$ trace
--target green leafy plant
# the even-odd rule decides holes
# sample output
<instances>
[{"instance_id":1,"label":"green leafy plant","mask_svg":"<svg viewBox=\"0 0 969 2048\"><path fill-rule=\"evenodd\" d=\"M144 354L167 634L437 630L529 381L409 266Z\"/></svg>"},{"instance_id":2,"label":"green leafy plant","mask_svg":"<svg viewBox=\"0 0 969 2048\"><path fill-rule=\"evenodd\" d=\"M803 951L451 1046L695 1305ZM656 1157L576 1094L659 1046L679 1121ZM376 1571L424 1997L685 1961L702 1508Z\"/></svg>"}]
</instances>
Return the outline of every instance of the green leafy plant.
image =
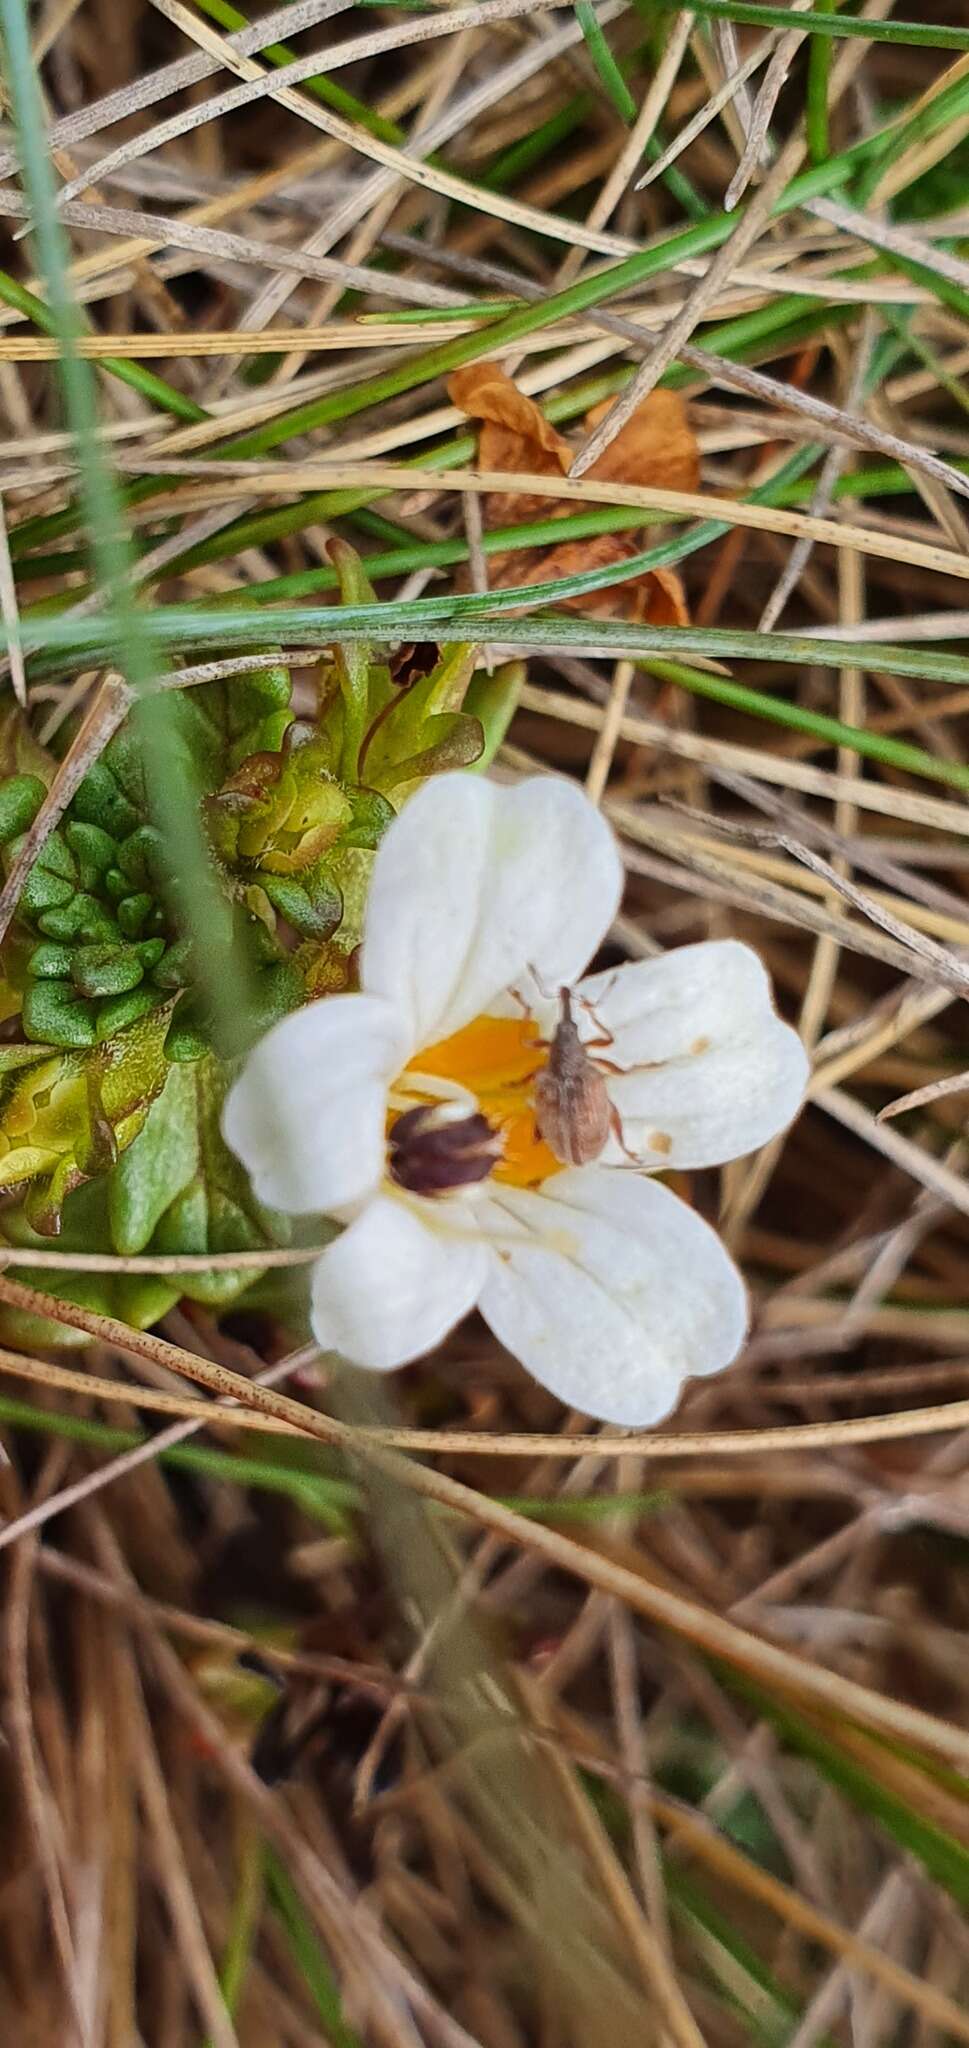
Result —
<instances>
[{"instance_id":1,"label":"green leafy plant","mask_svg":"<svg viewBox=\"0 0 969 2048\"><path fill-rule=\"evenodd\" d=\"M0 1221L7 1244L136 1256L250 1253L288 1240L287 1222L261 1208L221 1138L219 1115L234 1061L207 996L190 909L191 872L182 874L152 816L139 733L130 719L89 768L57 826L43 837L25 878L0 960L0 1017L9 1039L0 1048L0 1191L10 1199ZM337 649L316 674L316 716L294 717L290 673L281 663L171 693L167 773L185 773L200 794L201 819L217 885L213 899L221 933L206 928L206 944L232 945L247 967L249 1039L307 999L352 987L370 871L379 840L404 798L430 774L480 762L497 742L494 706L511 708L521 668L475 677L474 709L465 708L476 662L473 648L422 643L381 658L365 645ZM59 1273L47 1290L110 1309L144 1328L183 1294L213 1307L226 1305L259 1276L251 1266L176 1275ZM35 744L22 720L10 718L0 738L0 862L10 875L58 773L58 762ZM333 556L345 602L372 602L374 597L352 548L336 541Z\"/></svg>"}]
</instances>

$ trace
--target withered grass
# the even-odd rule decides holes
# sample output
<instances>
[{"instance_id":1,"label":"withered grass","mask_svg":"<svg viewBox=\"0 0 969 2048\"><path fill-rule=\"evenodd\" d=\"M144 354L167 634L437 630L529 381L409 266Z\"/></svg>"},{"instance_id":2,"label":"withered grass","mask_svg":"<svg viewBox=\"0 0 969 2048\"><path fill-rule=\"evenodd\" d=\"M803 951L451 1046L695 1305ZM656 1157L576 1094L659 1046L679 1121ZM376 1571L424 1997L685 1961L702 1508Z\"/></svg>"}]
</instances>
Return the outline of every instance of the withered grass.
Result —
<instances>
[{"instance_id":1,"label":"withered grass","mask_svg":"<svg viewBox=\"0 0 969 2048\"><path fill-rule=\"evenodd\" d=\"M3 1696L0 2035L27 2048L422 2048L934 2048L969 2039L969 1219L966 1058L968 681L936 678L929 657L967 642L967 55L605 2L598 31L631 82L638 118L625 126L573 10L499 0L422 13L296 0L257 35L223 0L44 0L29 13L88 356L97 367L102 446L125 484L164 480L131 511L144 604L199 606L313 571L323 604L331 532L397 564L376 581L386 604L490 587L474 445L437 372L359 404L355 387L591 275L737 205L731 232L618 291L488 346L521 387L575 423L608 390L646 392L674 362L702 451L697 491L598 484L583 473L611 432L596 426L569 477L500 480L571 512L651 510L656 543L722 522L679 566L695 627L814 635L802 661L634 658L576 615L568 645L535 627L527 684L496 773L564 772L582 780L620 834L630 877L611 957L733 933L758 947L814 1058L808 1105L791 1132L756 1157L683 1183L745 1267L755 1311L745 1356L642 1441L561 1413L473 1323L386 1389L326 1376L276 1328L183 1305L147 1336L66 1304L46 1305L87 1347L58 1359L0 1351ZM22 653L17 622L44 598L96 608L73 536L18 556L17 529L73 504L78 468L56 395L57 342L21 291L40 291L10 127L0 165L0 611L8 635L3 674L42 739L84 715L0 909L5 931L28 865L129 706L126 680L93 660L47 671ZM851 179L771 214L790 178L860 147L891 121L896 140ZM255 1695L277 1699L293 1768L259 1774ZM232 654L170 672L171 689L242 673L258 656ZM285 414L321 400L329 420L287 436ZM72 1268L192 1267L92 1253ZM760 488L812 447L784 502ZM31 1288L0 1273L0 1301L29 1306ZM57 1249L16 1260L42 1286ZM942 29L958 10L908 10ZM298 692L313 650L292 649Z\"/></svg>"}]
</instances>

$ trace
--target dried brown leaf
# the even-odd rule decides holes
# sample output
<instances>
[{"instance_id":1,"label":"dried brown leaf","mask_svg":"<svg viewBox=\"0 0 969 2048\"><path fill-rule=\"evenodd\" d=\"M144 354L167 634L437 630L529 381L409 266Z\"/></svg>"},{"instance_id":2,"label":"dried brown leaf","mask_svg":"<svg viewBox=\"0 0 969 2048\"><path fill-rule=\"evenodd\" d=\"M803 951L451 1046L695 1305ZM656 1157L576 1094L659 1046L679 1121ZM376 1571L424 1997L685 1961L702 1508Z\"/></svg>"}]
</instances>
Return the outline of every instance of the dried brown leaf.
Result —
<instances>
[{"instance_id":1,"label":"dried brown leaf","mask_svg":"<svg viewBox=\"0 0 969 2048\"><path fill-rule=\"evenodd\" d=\"M517 476L568 475L573 450L545 418L537 403L520 392L500 365L484 361L459 370L449 381L449 397L468 417L478 421L478 467L485 472L504 471ZM695 491L699 480L699 452L681 397L665 390L652 392L611 442L589 474L596 480ZM554 546L491 556L489 566L493 588L521 587L631 560L640 549L639 533L596 535ZM620 617L662 626L686 624L689 615L682 585L674 571L661 569L632 579L620 586L564 600L566 607L596 616ZM489 493L485 500L484 523L487 528L567 516L575 507L519 491ZM585 426L591 431L615 403L609 399L589 412Z\"/></svg>"},{"instance_id":2,"label":"dried brown leaf","mask_svg":"<svg viewBox=\"0 0 969 2048\"><path fill-rule=\"evenodd\" d=\"M688 491L697 490L700 478L699 448L688 419L686 406L677 392L656 389L640 405L587 473L593 479ZM615 399L607 399L586 414L585 429L592 432L614 407Z\"/></svg>"},{"instance_id":3,"label":"dried brown leaf","mask_svg":"<svg viewBox=\"0 0 969 2048\"><path fill-rule=\"evenodd\" d=\"M450 378L448 388L453 403L469 417L480 422L478 437L478 466L485 471L502 471L517 475L567 475L572 455L568 444L547 421L538 405L518 390L501 366L488 361L465 366ZM548 498L531 498L521 492L489 494L485 504L485 525L489 528L548 516L551 509Z\"/></svg>"}]
</instances>

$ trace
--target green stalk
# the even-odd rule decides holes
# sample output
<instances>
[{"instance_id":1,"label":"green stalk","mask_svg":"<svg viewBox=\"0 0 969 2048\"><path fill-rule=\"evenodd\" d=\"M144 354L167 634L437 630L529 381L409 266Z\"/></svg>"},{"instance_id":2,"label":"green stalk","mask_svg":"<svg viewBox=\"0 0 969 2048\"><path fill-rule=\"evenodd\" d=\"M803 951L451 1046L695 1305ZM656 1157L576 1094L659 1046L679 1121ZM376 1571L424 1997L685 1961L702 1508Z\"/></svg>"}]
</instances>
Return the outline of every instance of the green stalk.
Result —
<instances>
[{"instance_id":1,"label":"green stalk","mask_svg":"<svg viewBox=\"0 0 969 2048\"><path fill-rule=\"evenodd\" d=\"M323 104L345 117L356 122L374 136L393 146L406 142L405 132L395 123L374 112L351 93L322 73L302 81L301 88ZM248 27L251 19L226 0L196 0L199 11L231 32ZM275 67L284 68L294 61L296 53L286 44L276 43L263 47L260 57Z\"/></svg>"},{"instance_id":2,"label":"green stalk","mask_svg":"<svg viewBox=\"0 0 969 2048\"><path fill-rule=\"evenodd\" d=\"M502 342L537 330L560 317L601 303L630 284L642 282L674 261L715 248L730 230L731 217L721 214L680 232L653 250L640 252L619 265L578 282L550 300L518 308L516 312L406 362L383 376L284 413L252 432L223 444L222 453L235 457L262 454L294 435L353 415L370 405L445 373ZM298 506L254 517L271 523L251 529L262 541L278 538L319 517L336 517L381 494L359 492L306 498L307 516L302 522ZM728 353L732 338L775 330L775 340L794 345L803 328L777 334L784 308L776 305L711 330L706 341ZM74 530L78 517L77 506L68 506L58 513L23 522L9 538L15 560L32 546L45 544ZM785 202L793 206L815 191L828 189L848 174L846 156L793 182ZM852 308L825 309L799 295L782 302L787 309L804 308L810 330L851 316ZM172 482L163 475L138 479L126 492L125 503L142 504ZM168 576L220 556L191 552L168 566ZM675 366L662 381L671 387L692 381L695 373ZM601 395L621 387L630 372L615 372L615 381L598 380ZM218 548L222 539L248 530L232 524L206 545ZM239 539L238 546L256 543Z\"/></svg>"},{"instance_id":3,"label":"green stalk","mask_svg":"<svg viewBox=\"0 0 969 2048\"><path fill-rule=\"evenodd\" d=\"M264 1896L264 1843L247 1812L240 1811L238 1828L239 1850L239 1866L225 1952L219 1974L220 1987L227 2011L232 2018L237 2011L257 1934ZM214 2048L210 2037L204 2048Z\"/></svg>"},{"instance_id":4,"label":"green stalk","mask_svg":"<svg viewBox=\"0 0 969 2048\"><path fill-rule=\"evenodd\" d=\"M519 550L635 528L642 524L642 513L636 508L597 506L566 517L492 529L482 537L485 554ZM425 567L447 568L463 564L468 558L468 545L462 538L437 542L416 540L399 528L362 509L353 518L362 533L374 533L391 543L383 550L366 558L366 569L371 581L407 575ZM838 479L833 496L839 501L911 494L911 479L899 464L891 462L857 469ZM339 587L335 571L324 565L244 586L245 601L261 606ZM66 576L83 565L79 551L28 557L19 566L20 582ZM810 503L814 487L808 479L790 483L770 501L788 508ZM29 607L31 616L57 615L83 593L74 589ZM211 601L230 608L240 601L240 591L233 590ZM953 466L969 475L969 462L956 462Z\"/></svg>"},{"instance_id":5,"label":"green stalk","mask_svg":"<svg viewBox=\"0 0 969 2048\"><path fill-rule=\"evenodd\" d=\"M404 640L433 638L444 646L471 638L520 646L550 646L678 665L681 656L767 661L785 666L859 667L969 688L969 658L923 646L914 650L898 644L696 627L654 627L540 611L521 617L522 590L514 590L359 606L312 606L258 614L249 608L238 616L212 609L180 612L160 606L144 620L152 641L171 654L176 650L212 645L259 647L320 647L353 642L391 645ZM698 672L687 686L900 768L962 788L969 788L969 768L892 739L823 720L806 710ZM115 628L102 619L28 621L21 629L25 650L70 647L77 661L116 655ZM601 585L602 572L595 571L531 587L533 602L557 601Z\"/></svg>"},{"instance_id":6,"label":"green stalk","mask_svg":"<svg viewBox=\"0 0 969 2048\"><path fill-rule=\"evenodd\" d=\"M292 1953L313 1998L324 2031L320 2038L330 2048L364 2048L359 2037L348 2024L344 2016L339 1986L327 1954L320 1942L289 1874L274 1849L267 1846L265 1852L265 1872L269 1898L287 1938Z\"/></svg>"},{"instance_id":7,"label":"green stalk","mask_svg":"<svg viewBox=\"0 0 969 2048\"><path fill-rule=\"evenodd\" d=\"M805 112L808 149L811 161L816 164L824 163L829 154L828 88L833 46L830 36L817 35L809 46ZM839 0L818 0L818 12L832 13Z\"/></svg>"},{"instance_id":8,"label":"green stalk","mask_svg":"<svg viewBox=\"0 0 969 2048\"><path fill-rule=\"evenodd\" d=\"M107 356L99 359L99 367L136 391L156 407L185 422L196 423L208 417L206 410L141 363L124 357ZM44 301L0 268L0 301L21 313L41 332L52 335L56 332L53 316ZM173 338L173 354L177 353L177 338Z\"/></svg>"},{"instance_id":9,"label":"green stalk","mask_svg":"<svg viewBox=\"0 0 969 2048\"><path fill-rule=\"evenodd\" d=\"M575 14L593 65L607 95L622 120L628 124L635 120L637 109L590 0L575 0Z\"/></svg>"},{"instance_id":10,"label":"green stalk","mask_svg":"<svg viewBox=\"0 0 969 2048\"><path fill-rule=\"evenodd\" d=\"M864 17L840 16L806 9L797 15L797 27L809 33L842 39L860 38L874 42L965 51L969 48L969 29L924 23L874 20ZM791 16L788 6L763 4L761 0L690 0L693 11L703 17L732 20L736 23L782 29L791 28ZM680 0L654 0L659 10L674 11Z\"/></svg>"},{"instance_id":11,"label":"green stalk","mask_svg":"<svg viewBox=\"0 0 969 2048\"><path fill-rule=\"evenodd\" d=\"M703 697L814 738L826 746L852 749L857 755L896 770L947 783L959 789L969 790L969 767L945 761L912 744L846 724L837 719L744 686L702 670L693 669L677 661L660 660L640 663L653 675ZM882 666L870 647L866 667ZM767 653L774 636L766 635L764 653ZM805 651L804 660L815 659Z\"/></svg>"},{"instance_id":12,"label":"green stalk","mask_svg":"<svg viewBox=\"0 0 969 2048\"><path fill-rule=\"evenodd\" d=\"M345 1533L348 1516L359 1508L361 1496L355 1483L275 1462L270 1459L230 1452L193 1442L159 1448L156 1455L161 1464L202 1478L283 1495L333 1532ZM135 1449L151 1441L145 1434L69 1413L38 1408L29 1402L0 1394L0 1421L11 1427L72 1442L114 1455Z\"/></svg>"}]
</instances>

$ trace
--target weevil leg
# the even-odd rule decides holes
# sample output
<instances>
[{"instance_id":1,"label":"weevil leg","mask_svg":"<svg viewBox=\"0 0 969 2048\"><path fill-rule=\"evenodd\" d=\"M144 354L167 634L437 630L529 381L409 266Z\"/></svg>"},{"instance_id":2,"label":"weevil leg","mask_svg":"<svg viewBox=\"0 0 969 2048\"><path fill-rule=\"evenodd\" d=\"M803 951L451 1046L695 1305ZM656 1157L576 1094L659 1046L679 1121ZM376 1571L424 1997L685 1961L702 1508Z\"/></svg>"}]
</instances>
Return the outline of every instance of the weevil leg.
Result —
<instances>
[{"instance_id":1,"label":"weevil leg","mask_svg":"<svg viewBox=\"0 0 969 2048\"><path fill-rule=\"evenodd\" d=\"M610 1105L610 1131L628 1161L637 1168L642 1169L643 1162L637 1155L630 1151L626 1144L621 1118L618 1110L614 1105Z\"/></svg>"},{"instance_id":2,"label":"weevil leg","mask_svg":"<svg viewBox=\"0 0 969 2048\"><path fill-rule=\"evenodd\" d=\"M507 992L511 999L520 1010L522 1017L525 1021L533 1021L530 1007L517 987L512 987ZM539 1034L524 1041L525 1045L530 1048L547 1048L549 1040ZM529 967L528 972L533 972Z\"/></svg>"},{"instance_id":3,"label":"weevil leg","mask_svg":"<svg viewBox=\"0 0 969 2048\"><path fill-rule=\"evenodd\" d=\"M528 973L531 977L539 994L546 1000L551 1001L556 999L560 992L558 988L549 988L543 977L530 962L526 964Z\"/></svg>"},{"instance_id":4,"label":"weevil leg","mask_svg":"<svg viewBox=\"0 0 969 2048\"><path fill-rule=\"evenodd\" d=\"M600 1035L594 1038L583 1040L583 1047L585 1051L614 1044L616 1038L599 1015L595 1005L584 997L574 993L572 998L595 1024Z\"/></svg>"}]
</instances>

